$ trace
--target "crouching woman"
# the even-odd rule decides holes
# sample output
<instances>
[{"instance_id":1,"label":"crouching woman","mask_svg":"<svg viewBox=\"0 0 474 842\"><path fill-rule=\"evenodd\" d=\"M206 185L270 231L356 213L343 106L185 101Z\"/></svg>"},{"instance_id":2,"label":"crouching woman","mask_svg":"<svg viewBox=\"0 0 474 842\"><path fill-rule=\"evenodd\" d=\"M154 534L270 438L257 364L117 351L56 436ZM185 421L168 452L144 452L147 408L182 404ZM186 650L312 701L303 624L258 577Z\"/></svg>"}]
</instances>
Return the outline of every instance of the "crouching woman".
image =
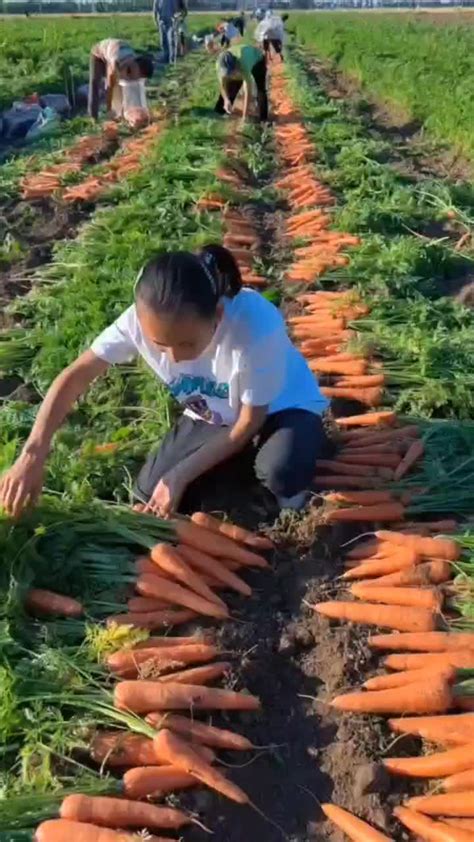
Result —
<instances>
[{"instance_id":1,"label":"crouching woman","mask_svg":"<svg viewBox=\"0 0 474 842\"><path fill-rule=\"evenodd\" d=\"M242 116L244 122L248 115L253 81L255 84L257 93L259 120L265 123L268 119L268 100L266 88L266 76L267 70L265 56L262 50L252 45L237 44L230 47L219 55L216 62L216 67L220 90L220 94L215 107L215 111L220 114L231 113L234 102L242 87L244 96L243 111Z\"/></svg>"},{"instance_id":2,"label":"crouching woman","mask_svg":"<svg viewBox=\"0 0 474 842\"><path fill-rule=\"evenodd\" d=\"M109 366L141 357L183 407L182 415L141 470L136 482L135 499L146 505L146 510L165 516L176 510L189 486L210 472L227 467L228 460L245 451L253 457L256 476L274 494L282 508L301 508L314 475L315 464L326 443L321 414L328 405L306 363L288 337L282 316L272 304L255 291L243 289L239 270L230 252L219 246L207 246L197 255L185 252L161 253L143 268L136 282L134 303L92 343L91 347L55 379L43 402L30 435L15 465L0 479L0 503L10 515L18 515L25 506L35 502L42 488L45 463L54 435L76 402L96 377L104 374Z\"/></svg>"}]
</instances>

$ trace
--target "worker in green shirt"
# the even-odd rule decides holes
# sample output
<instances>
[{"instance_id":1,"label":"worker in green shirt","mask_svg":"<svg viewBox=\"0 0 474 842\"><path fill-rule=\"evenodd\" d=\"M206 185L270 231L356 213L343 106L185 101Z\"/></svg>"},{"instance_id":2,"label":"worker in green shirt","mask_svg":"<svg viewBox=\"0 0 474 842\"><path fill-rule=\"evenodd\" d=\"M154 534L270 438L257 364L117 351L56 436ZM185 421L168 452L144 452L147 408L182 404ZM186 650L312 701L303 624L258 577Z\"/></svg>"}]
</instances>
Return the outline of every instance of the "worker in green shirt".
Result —
<instances>
[{"instance_id":1,"label":"worker in green shirt","mask_svg":"<svg viewBox=\"0 0 474 842\"><path fill-rule=\"evenodd\" d=\"M220 89L220 94L214 110L220 114L231 113L234 102L242 86L244 91L243 122L247 118L253 78L256 86L260 121L268 121L268 101L266 87L266 63L263 51L255 46L239 43L230 47L220 54L216 62L216 66Z\"/></svg>"}]
</instances>

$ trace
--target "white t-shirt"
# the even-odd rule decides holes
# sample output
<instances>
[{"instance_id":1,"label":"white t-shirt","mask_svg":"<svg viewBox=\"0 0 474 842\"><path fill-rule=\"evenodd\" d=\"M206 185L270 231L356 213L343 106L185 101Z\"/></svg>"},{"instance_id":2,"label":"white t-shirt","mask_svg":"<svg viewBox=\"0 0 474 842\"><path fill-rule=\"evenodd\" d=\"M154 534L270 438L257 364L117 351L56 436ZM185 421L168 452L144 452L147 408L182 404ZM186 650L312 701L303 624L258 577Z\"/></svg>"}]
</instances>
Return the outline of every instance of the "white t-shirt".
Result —
<instances>
[{"instance_id":1,"label":"white t-shirt","mask_svg":"<svg viewBox=\"0 0 474 842\"><path fill-rule=\"evenodd\" d=\"M264 39L284 41L284 27L283 22L280 16L275 15L273 16L267 17L259 23L255 31L255 38L260 44Z\"/></svg>"},{"instance_id":2,"label":"white t-shirt","mask_svg":"<svg viewBox=\"0 0 474 842\"><path fill-rule=\"evenodd\" d=\"M269 414L291 408L305 409L320 415L328 405L303 357L290 341L282 316L276 307L256 292L243 288L234 299L224 298L224 313L210 344L196 360L173 363L166 354L144 338L134 304L96 338L90 349L100 358L111 364L129 362L140 355L183 407L186 415L218 425L232 425L237 419L242 404L253 406L269 405Z\"/></svg>"}]
</instances>

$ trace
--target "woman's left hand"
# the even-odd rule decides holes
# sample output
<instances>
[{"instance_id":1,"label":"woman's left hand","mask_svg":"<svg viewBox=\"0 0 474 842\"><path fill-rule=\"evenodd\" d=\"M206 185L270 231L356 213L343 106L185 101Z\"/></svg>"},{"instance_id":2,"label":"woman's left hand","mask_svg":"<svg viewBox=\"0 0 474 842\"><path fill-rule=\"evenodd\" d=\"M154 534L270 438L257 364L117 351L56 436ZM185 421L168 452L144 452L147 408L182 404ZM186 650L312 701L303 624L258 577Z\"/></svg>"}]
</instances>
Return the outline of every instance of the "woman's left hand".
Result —
<instances>
[{"instance_id":1,"label":"woman's left hand","mask_svg":"<svg viewBox=\"0 0 474 842\"><path fill-rule=\"evenodd\" d=\"M147 505L144 511L148 513L152 513L158 516L165 517L171 516L177 509L188 484L182 476L176 467L167 473L159 480Z\"/></svg>"}]
</instances>

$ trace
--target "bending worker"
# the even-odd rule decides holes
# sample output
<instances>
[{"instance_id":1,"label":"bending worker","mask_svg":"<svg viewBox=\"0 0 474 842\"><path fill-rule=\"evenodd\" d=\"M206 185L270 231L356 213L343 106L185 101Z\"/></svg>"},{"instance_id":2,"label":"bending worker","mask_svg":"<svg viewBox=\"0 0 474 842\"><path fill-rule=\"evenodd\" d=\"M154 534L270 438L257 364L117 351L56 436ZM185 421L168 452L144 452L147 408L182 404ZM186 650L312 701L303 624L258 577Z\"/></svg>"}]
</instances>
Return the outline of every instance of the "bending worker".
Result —
<instances>
[{"instance_id":1,"label":"bending worker","mask_svg":"<svg viewBox=\"0 0 474 842\"><path fill-rule=\"evenodd\" d=\"M185 17L187 14L187 9L186 0L153 0L153 14L160 34L161 44L164 55L164 60L167 64L175 62L178 54L178 33L177 18L180 16Z\"/></svg>"},{"instance_id":2,"label":"bending worker","mask_svg":"<svg viewBox=\"0 0 474 842\"><path fill-rule=\"evenodd\" d=\"M96 120L98 117L102 85L105 81L106 105L107 111L112 113L117 118L122 116L122 92L119 84L120 80L131 81L136 81L141 78L151 78L154 69L151 57L145 54L137 54L133 48L125 41L118 39L110 38L99 42L92 48L90 58L89 90L88 97L88 110L89 116Z\"/></svg>"},{"instance_id":3,"label":"bending worker","mask_svg":"<svg viewBox=\"0 0 474 842\"><path fill-rule=\"evenodd\" d=\"M321 414L329 406L302 354L292 344L280 311L256 291L242 288L242 279L233 255L222 246L208 245L197 254L175 252L158 254L145 265L136 280L133 304L96 338L90 347L54 380L38 412L30 435L13 467L0 480L0 503L10 515L18 515L25 506L35 502L43 487L45 464L55 433L92 382L114 364L129 364L140 356L181 405L183 413L139 472L134 491L135 498L147 511L165 516L177 510L186 491L197 481L217 481L213 471L220 469L228 479L231 458L237 456L240 468L250 454L258 479L274 494L281 508L302 508L314 476L316 460L321 456L326 440Z\"/></svg>"},{"instance_id":4,"label":"bending worker","mask_svg":"<svg viewBox=\"0 0 474 842\"><path fill-rule=\"evenodd\" d=\"M216 67L220 90L220 94L215 107L215 111L220 114L231 114L235 99L243 86L244 100L242 116L244 123L248 114L253 81L256 85L260 122L268 121L268 100L266 88L266 63L263 51L252 45L239 43L231 46L219 55L216 62Z\"/></svg>"}]
</instances>

